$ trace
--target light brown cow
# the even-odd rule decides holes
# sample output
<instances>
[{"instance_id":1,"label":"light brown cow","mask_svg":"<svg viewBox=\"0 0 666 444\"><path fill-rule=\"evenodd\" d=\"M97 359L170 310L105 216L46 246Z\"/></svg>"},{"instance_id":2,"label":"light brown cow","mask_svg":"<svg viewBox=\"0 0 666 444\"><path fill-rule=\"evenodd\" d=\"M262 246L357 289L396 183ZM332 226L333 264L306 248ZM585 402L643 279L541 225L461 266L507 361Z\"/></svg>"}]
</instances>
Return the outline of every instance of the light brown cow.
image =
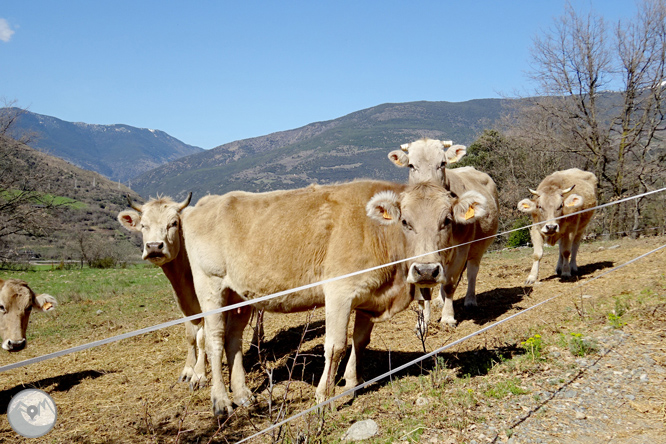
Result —
<instances>
[{"instance_id":1,"label":"light brown cow","mask_svg":"<svg viewBox=\"0 0 666 444\"><path fill-rule=\"evenodd\" d=\"M46 294L35 295L26 282L22 280L14 279L0 280L0 337L2 340L2 348L8 351L13 352L19 351L25 348L27 344L26 334L30 315L33 308L44 312L53 310L57 304L56 300L53 296Z\"/></svg>"},{"instance_id":2,"label":"light brown cow","mask_svg":"<svg viewBox=\"0 0 666 444\"><path fill-rule=\"evenodd\" d=\"M118 219L122 226L131 231L141 232L143 236L143 259L160 266L172 285L175 299L185 317L201 313L200 305L195 293L190 265L184 245L181 221L183 210L190 204L191 192L185 201L178 203L166 197L151 200L142 206L128 202L133 209L119 213ZM185 365L178 381L189 382L192 388L205 385L205 349L204 344L203 319L185 322L186 338L189 346Z\"/></svg>"},{"instance_id":3,"label":"light brown cow","mask_svg":"<svg viewBox=\"0 0 666 444\"><path fill-rule=\"evenodd\" d=\"M184 216L183 227L197 294L204 312L241 301L294 288L409 257L410 253L401 224L376 223L377 219L387 222L396 213L383 213L370 199L378 193L388 191L397 195L405 189L404 185L375 181L359 181L351 183L263 193L232 192L225 195L204 197ZM344 373L347 389L358 385L357 366L370 339L373 323L387 319L407 307L414 298L415 286L407 283L408 275L420 286L437 286L439 268L425 263L412 270L409 264L393 265L253 305L273 312L293 312L324 306L326 311L325 367L316 392L317 401L333 395L336 371L347 345L347 328L352 309L356 311L351 355ZM231 311L228 317L218 315L206 316L206 347L211 365L212 385L211 396L214 412L218 414L231 411L231 402L222 379L221 354L224 345L231 373L230 383L236 405L245 403L252 395L245 382L241 351L242 333L249 316L249 306ZM444 248L448 238L428 229L417 235L411 249L420 250L422 236L437 236L428 243ZM422 217L433 217L435 228L450 224L428 210ZM484 213L483 204L474 202L475 207L479 215Z\"/></svg>"},{"instance_id":4,"label":"light brown cow","mask_svg":"<svg viewBox=\"0 0 666 444\"><path fill-rule=\"evenodd\" d=\"M430 139L423 139L401 146L401 150L389 152L389 159L398 166L409 168L409 184L431 181L440 184L454 194L460 196L464 193L471 190L481 193L486 199L487 210L483 217L477 218L473 226L474 235L471 240L480 240L466 247L466 262L461 252L462 267L467 266L468 287L464 301L465 307L477 307L476 290L476 282L482 256L494 240L493 236L497 233L499 208L496 185L490 176L471 167L452 169L446 169L447 165L459 161L466 153L466 147L462 145L453 145L451 141L442 141ZM447 284L444 288L445 297L441 320L442 324L456 325L453 307L453 297L458 281ZM425 301L423 305L425 326L417 325L417 333L421 334L425 333L430 317L430 301Z\"/></svg>"},{"instance_id":5,"label":"light brown cow","mask_svg":"<svg viewBox=\"0 0 666 444\"><path fill-rule=\"evenodd\" d=\"M568 278L577 273L577 265L576 261L579 245L585 229L594 214L593 210L561 219L553 220L560 217L597 206L596 193L597 178L594 174L575 168L556 172L548 176L541 182L536 190L528 189L533 195L533 199L523 199L518 204L519 210L532 216L533 223L538 224L530 227L530 234L534 248L532 269L526 281L526 285L531 285L538 281L539 264L543 254L543 247L544 239L549 245L554 245L559 241L559 257L555 272L563 278Z\"/></svg>"}]
</instances>

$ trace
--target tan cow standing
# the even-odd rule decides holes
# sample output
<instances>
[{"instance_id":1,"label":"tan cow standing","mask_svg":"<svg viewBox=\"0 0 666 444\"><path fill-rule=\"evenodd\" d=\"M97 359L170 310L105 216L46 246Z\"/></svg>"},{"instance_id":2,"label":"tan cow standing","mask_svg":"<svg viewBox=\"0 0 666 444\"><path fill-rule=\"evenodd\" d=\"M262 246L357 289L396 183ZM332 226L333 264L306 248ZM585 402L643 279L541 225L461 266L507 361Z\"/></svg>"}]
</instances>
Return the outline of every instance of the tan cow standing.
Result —
<instances>
[{"instance_id":1,"label":"tan cow standing","mask_svg":"<svg viewBox=\"0 0 666 444\"><path fill-rule=\"evenodd\" d=\"M466 266L468 286L464 301L464 307L477 307L476 282L482 256L493 241L498 229L499 206L496 185L490 176L471 167L466 167L446 170L446 166L460 160L466 154L466 147L462 145L452 145L452 141L441 141L426 138L401 146L401 150L392 151L387 157L397 166L409 168L409 183L413 184L431 181L439 184L459 196L471 190L481 193L487 199L487 211L483 217L477 218L473 228L474 233L471 240L480 240L460 248L452 267L449 278L443 288L445 296L441 320L441 324L456 325L453 304L453 296L458 284L460 275ZM425 301L423 305L424 315L424 326L417 325L417 332L424 333L430 319L430 301Z\"/></svg>"},{"instance_id":2,"label":"tan cow standing","mask_svg":"<svg viewBox=\"0 0 666 444\"><path fill-rule=\"evenodd\" d=\"M191 270L186 249L185 251L181 223L181 213L190 204L191 192L185 201L178 203L166 197L151 200L142 206L128 202L133 209L120 212L117 220L128 230L141 232L143 236L143 259L161 267L172 286L175 300L185 317L201 313L200 305L195 293ZM192 388L205 385L205 349L204 344L203 319L185 322L186 338L189 346L185 365L178 381L189 382Z\"/></svg>"},{"instance_id":3,"label":"tan cow standing","mask_svg":"<svg viewBox=\"0 0 666 444\"><path fill-rule=\"evenodd\" d=\"M27 344L26 334L30 315L33 308L44 312L53 310L57 304L56 300L53 296L46 294L35 295L35 294L24 280L12 279L4 280L0 279L0 337L2 340L2 348L8 351L13 352L19 351L25 348Z\"/></svg>"},{"instance_id":4,"label":"tan cow standing","mask_svg":"<svg viewBox=\"0 0 666 444\"><path fill-rule=\"evenodd\" d=\"M523 199L518 204L518 210L531 215L535 225L530 228L530 234L534 248L532 269L526 281L527 286L538 282L539 263L543 255L543 244L545 240L549 245L554 245L559 241L559 257L555 272L563 278L568 278L577 273L577 265L576 260L580 242L585 229L594 214L593 210L561 219L554 219L597 206L596 194L597 178L593 173L583 171L576 168L556 172L548 176L541 182L536 190L528 189L533 195L533 199Z\"/></svg>"},{"instance_id":5,"label":"tan cow standing","mask_svg":"<svg viewBox=\"0 0 666 444\"><path fill-rule=\"evenodd\" d=\"M408 243L399 224L376 223L377 218L385 222L397 214L383 211L372 204L371 198L381 192L399 194L405 189L404 185L375 181L359 181L351 183L263 193L232 192L225 195L204 197L184 216L183 227L197 294L203 310L208 311L237 302L294 288L409 257L415 246ZM347 389L358 385L357 366L369 341L374 322L383 321L409 306L414 297L414 285L408 285L408 276L413 274L407 263L382 268L259 303L253 306L276 312L292 312L325 306L326 332L324 349L325 367L316 391L316 398L320 401L334 394L335 377L339 363L346 350L347 328L352 310L356 311L351 354L344 375ZM211 398L215 414L231 412L231 402L222 378L222 349L224 345L230 370L230 383L236 405L242 405L251 398L251 392L246 385L241 352L242 333L251 313L249 306L229 312L227 317L220 314L207 316L205 324L207 353L211 364ZM434 273L436 268L426 264L421 271L422 276ZM430 241L443 248L448 238L442 236ZM418 284L434 286L439 277L431 277L430 282L423 281ZM413 240L418 246L421 238L433 233L425 231ZM419 218L432 217L438 223L437 216L425 211ZM370 219L367 213L376 215L379 210L380 216ZM482 203L477 210L482 213Z\"/></svg>"}]
</instances>

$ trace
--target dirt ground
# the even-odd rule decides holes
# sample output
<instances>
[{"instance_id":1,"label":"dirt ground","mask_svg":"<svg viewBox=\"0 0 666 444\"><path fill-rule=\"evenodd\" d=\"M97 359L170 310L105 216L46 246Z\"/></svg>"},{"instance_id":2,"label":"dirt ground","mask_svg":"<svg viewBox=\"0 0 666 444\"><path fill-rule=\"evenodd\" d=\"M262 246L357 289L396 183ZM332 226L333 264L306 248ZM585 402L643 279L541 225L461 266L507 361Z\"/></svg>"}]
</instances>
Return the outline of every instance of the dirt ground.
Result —
<instances>
[{"instance_id":1,"label":"dirt ground","mask_svg":"<svg viewBox=\"0 0 666 444\"><path fill-rule=\"evenodd\" d=\"M406 310L387 322L376 325L363 367L366 380L374 377L436 349L553 296L558 298L441 353L437 365L431 359L363 389L355 399L322 416L308 416L251 442L339 442L347 427L357 420L371 418L379 424L379 434L369 442L577 442L563 438L531 436L526 426L543 418L543 413L530 415L519 421L507 420L505 428L490 427L511 401L519 411L530 411L533 401L548 407L550 400L531 383L544 378L566 382L578 359L556 342L577 334L593 337L601 344L615 333L609 330L609 314L621 300L628 312L617 328L632 336L624 353L655 354L649 350L665 350L666 323L644 322L666 303L666 250L661 250L633 264L594 279L617 266L666 243L666 237L651 237L582 244L578 259L581 275L578 280L563 282L554 275L557 249L547 249L541 268L541 282L531 288L523 286L531 265L531 249L491 252L483 260L477 286L479 308L465 312L461 298L467 288L464 278L456 293L455 309L459 324L455 329L438 325L438 309L424 344L414 333L416 310ZM241 409L225 422L212 416L208 388L192 392L187 385L175 383L186 357L182 325L0 374L0 442L189 443L236 442L272 424L286 410L288 417L314 405L313 394L323 367L323 310L312 313L265 316L265 338L260 359L250 345L252 331L245 331L246 365L249 387L254 389L259 403L249 409ZM56 427L42 439L26 440L12 432L5 413L11 396L27 387L38 387L51 395L59 409ZM649 378L649 390L631 395L638 408L623 410L609 406L604 414L610 418L607 428L631 415L649 426L639 428L646 434L644 442L664 442L666 400L645 399L647 393L666 393L664 376ZM520 344L537 333L544 338L543 362L529 362ZM24 359L72 346L40 337L34 339ZM516 380L516 395L509 394L496 406L494 392L482 388ZM571 422L574 435L589 428L588 424ZM603 346L581 359L603 355ZM557 408L550 408L550 419L558 422ZM608 393L591 393L591 399L603 399ZM605 438L595 442L633 442ZM297 352L305 326L308 330ZM477 433L483 426L492 432ZM666 364L657 360L655 366Z\"/></svg>"}]
</instances>

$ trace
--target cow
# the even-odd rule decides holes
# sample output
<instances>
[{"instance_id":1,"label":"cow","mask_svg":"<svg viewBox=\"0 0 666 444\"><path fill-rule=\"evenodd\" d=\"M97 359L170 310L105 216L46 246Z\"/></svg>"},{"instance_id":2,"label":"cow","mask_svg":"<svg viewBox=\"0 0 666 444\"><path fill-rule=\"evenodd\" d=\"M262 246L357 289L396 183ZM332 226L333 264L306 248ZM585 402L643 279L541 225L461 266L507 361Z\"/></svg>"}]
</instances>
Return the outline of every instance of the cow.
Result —
<instances>
[{"instance_id":1,"label":"cow","mask_svg":"<svg viewBox=\"0 0 666 444\"><path fill-rule=\"evenodd\" d=\"M387 222L395 213L381 211L372 201L373 196L404 193L406 185L377 181L356 181L349 183L322 186L314 185L302 189L261 193L233 192L220 196L205 196L184 216L183 227L197 294L204 312L261 296L288 290L323 281L327 282L290 294L252 304L256 308L274 312L294 312L324 306L326 328L324 349L325 367L315 393L316 400L321 401L334 394L335 379L339 363L346 350L348 325L352 309L356 311L351 354L344 372L345 390L358 386L358 366L369 341L374 322L382 321L405 309L420 294L415 288L435 286L441 277L432 275L432 283L425 278L430 265L411 271L409 262L378 267L408 257L410 253L401 225ZM230 384L235 404L244 405L253 397L245 382L241 348L242 333L250 314L249 306L232 310L226 317L219 313L205 317L206 353L211 364L211 399L215 414L232 413L232 404L222 379L221 362L223 345L230 371ZM479 200L457 204L457 211L471 215L466 222L472 223L485 212L485 199L477 193ZM428 229L415 236L414 251L419 250L423 236L435 236L426 244L444 248L450 239ZM337 281L332 278L372 267L378 268ZM422 217L432 217L445 228L452 219L439 221L438 216L428 212ZM412 273L416 284L408 283L408 273Z\"/></svg>"},{"instance_id":2,"label":"cow","mask_svg":"<svg viewBox=\"0 0 666 444\"><path fill-rule=\"evenodd\" d=\"M493 241L498 229L499 206L496 185L490 176L471 167L465 167L453 169L446 169L447 165L458 162L466 153L466 147L462 145L455 145L450 141L442 141L424 138L411 143L401 145L401 150L395 150L389 153L388 157L396 166L409 168L409 183L413 184L431 181L441 185L446 189L459 196L468 191L473 190L482 194L486 199L487 210L483 217L477 218L473 228L473 239L478 241L463 248L466 252L456 257L464 263L453 265L455 269L467 267L468 286L463 305L468 308L477 306L476 291L476 282L482 256ZM453 326L457 324L453 307L453 296L458 284L458 281L447 283L444 288L444 305L440 323ZM430 318L430 301L424 301L422 309L424 314L423 325L417 323L416 330L419 335L425 334ZM457 275L454 271L451 275Z\"/></svg>"},{"instance_id":3,"label":"cow","mask_svg":"<svg viewBox=\"0 0 666 444\"><path fill-rule=\"evenodd\" d=\"M525 285L534 285L538 280L539 264L543 254L543 247L544 241L553 246L559 241L559 257L556 268L556 274L564 278L569 278L578 271L576 260L580 242L585 229L593 216L594 210L556 220L555 219L583 210L593 208L597 205L596 193L597 179L594 174L575 168L556 172L545 178L539 185L536 190L528 189L534 197L521 200L518 204L518 210L531 215L534 224L530 229L531 239L534 247L533 258L533 264Z\"/></svg>"},{"instance_id":4,"label":"cow","mask_svg":"<svg viewBox=\"0 0 666 444\"><path fill-rule=\"evenodd\" d=\"M183 234L181 226L182 213L191 202L191 192L183 202L175 202L167 197L154 198L141 206L134 203L128 198L129 205L133 209L120 212L117 218L121 225L129 231L141 232L143 236L143 249L142 258L160 267L172 285L174 297L184 317L202 313L194 288L192 274L187 253L184 247ZM185 365L179 377L179 382L189 382L192 389L206 385L204 335L202 318L185 322L188 351Z\"/></svg>"},{"instance_id":5,"label":"cow","mask_svg":"<svg viewBox=\"0 0 666 444\"><path fill-rule=\"evenodd\" d=\"M17 352L23 350L27 344L26 334L30 315L33 308L44 312L53 311L58 303L53 296L46 294L36 295L24 280L10 279L4 280L0 279L0 339L2 339L2 348L10 352Z\"/></svg>"}]
</instances>

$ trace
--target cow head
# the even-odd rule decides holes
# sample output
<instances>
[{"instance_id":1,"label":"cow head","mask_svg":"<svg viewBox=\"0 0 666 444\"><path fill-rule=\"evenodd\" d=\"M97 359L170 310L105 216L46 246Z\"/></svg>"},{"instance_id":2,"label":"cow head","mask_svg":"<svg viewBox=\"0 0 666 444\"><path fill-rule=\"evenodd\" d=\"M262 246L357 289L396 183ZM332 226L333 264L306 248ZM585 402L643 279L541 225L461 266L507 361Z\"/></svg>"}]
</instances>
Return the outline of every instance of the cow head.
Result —
<instances>
[{"instance_id":1,"label":"cow head","mask_svg":"<svg viewBox=\"0 0 666 444\"><path fill-rule=\"evenodd\" d=\"M533 195L533 199L523 199L518 204L518 209L523 212L532 215L535 223L545 222L540 232L545 236L551 236L559 233L560 227L559 220L553 220L577 211L581 209L583 205L583 197L577 194L570 193L575 188L575 184L570 187L565 189L555 188L542 189L537 191L530 189L529 190Z\"/></svg>"},{"instance_id":2,"label":"cow head","mask_svg":"<svg viewBox=\"0 0 666 444\"><path fill-rule=\"evenodd\" d=\"M409 176L409 184L420 182L433 181L441 184L445 184L445 169L447 165L459 161L466 153L466 147L463 145L452 145L452 141L442 141L430 139L422 139L411 143L401 145L401 150L396 150L389 153L388 157L394 164L400 167L407 167L410 169Z\"/></svg>"},{"instance_id":3,"label":"cow head","mask_svg":"<svg viewBox=\"0 0 666 444\"><path fill-rule=\"evenodd\" d=\"M441 186L430 182L412 185L399 195L391 191L385 191L378 193L371 198L366 207L367 215L372 219L382 224L401 224L408 257L423 255L409 263L407 282L418 287L433 287L444 282L444 272L443 265L451 264L457 249L439 250L459 244L462 236L472 223L483 217L487 211L487 199L476 191L469 191L458 197Z\"/></svg>"},{"instance_id":4,"label":"cow head","mask_svg":"<svg viewBox=\"0 0 666 444\"><path fill-rule=\"evenodd\" d=\"M58 303L53 296L46 294L35 295L26 282L16 279L10 279L8 280L0 280L0 337L2 340L2 349L13 352L23 350L27 344L26 333L30 315L33 308L42 311L52 311Z\"/></svg>"},{"instance_id":5,"label":"cow head","mask_svg":"<svg viewBox=\"0 0 666 444\"><path fill-rule=\"evenodd\" d=\"M118 220L128 230L141 232L143 236L143 251L142 258L160 266L175 259L179 254L181 246L181 220L180 213L191 202L192 192L182 203L175 202L167 197L163 197L151 200L142 206L129 202L133 210L127 210L119 213Z\"/></svg>"}]
</instances>

